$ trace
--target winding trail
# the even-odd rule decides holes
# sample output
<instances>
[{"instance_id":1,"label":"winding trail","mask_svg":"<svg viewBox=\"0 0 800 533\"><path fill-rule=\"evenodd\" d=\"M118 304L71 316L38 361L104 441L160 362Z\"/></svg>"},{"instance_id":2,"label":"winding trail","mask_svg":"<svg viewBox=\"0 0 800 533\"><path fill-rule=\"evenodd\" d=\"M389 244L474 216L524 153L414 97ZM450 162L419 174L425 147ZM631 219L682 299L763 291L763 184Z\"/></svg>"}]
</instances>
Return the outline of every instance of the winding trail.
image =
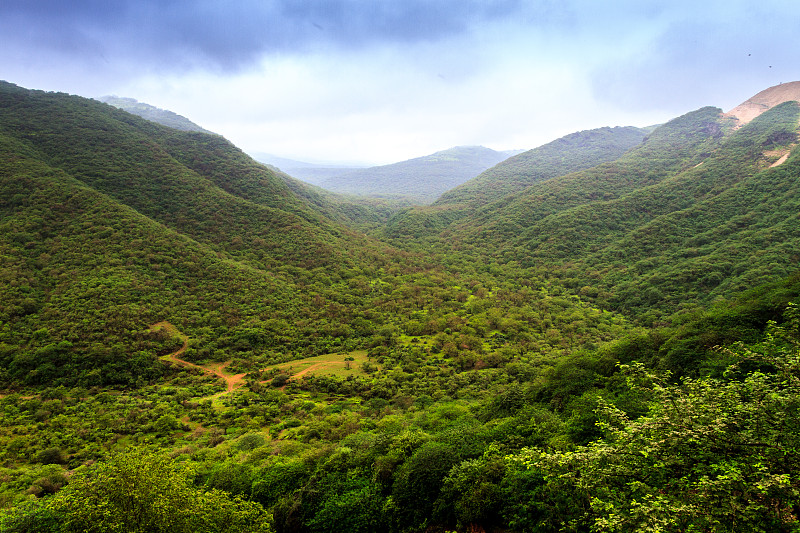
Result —
<instances>
[{"instance_id":1,"label":"winding trail","mask_svg":"<svg viewBox=\"0 0 800 533\"><path fill-rule=\"evenodd\" d=\"M150 325L150 331L154 332L162 329L181 340L183 345L177 350L167 355L162 356L161 359L189 368L194 368L222 379L225 383L226 390L211 397L215 398L241 388L244 384L246 373L234 374L227 373L225 369L232 361L199 365L185 360L181 357L187 350L189 337L181 332L167 320ZM327 367L335 367L347 364L340 361L319 361L311 364L306 368L291 375L289 379L293 381L311 372ZM276 366L288 370L296 361L291 362ZM285 390L286 384L279 389ZM261 381L263 385L269 381Z\"/></svg>"},{"instance_id":2,"label":"winding trail","mask_svg":"<svg viewBox=\"0 0 800 533\"><path fill-rule=\"evenodd\" d=\"M204 372L209 373L223 380L226 385L226 389L225 393L229 393L243 385L245 373L237 374L233 375L225 373L224 370L231 361L207 365L198 365L185 360L180 357L186 350L188 346L188 337L180 332L175 326L168 322L162 321L150 326L150 331L156 331L163 329L183 340L182 346L176 351L161 358L170 361L182 366L199 369Z\"/></svg>"}]
</instances>

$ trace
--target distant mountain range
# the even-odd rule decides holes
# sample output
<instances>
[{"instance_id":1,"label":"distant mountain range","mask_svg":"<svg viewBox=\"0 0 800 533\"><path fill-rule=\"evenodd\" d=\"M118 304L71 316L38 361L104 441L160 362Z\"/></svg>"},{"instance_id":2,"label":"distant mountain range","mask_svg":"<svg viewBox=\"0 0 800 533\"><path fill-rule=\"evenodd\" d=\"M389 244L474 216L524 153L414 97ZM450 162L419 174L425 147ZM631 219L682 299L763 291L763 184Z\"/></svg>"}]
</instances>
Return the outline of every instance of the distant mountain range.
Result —
<instances>
[{"instance_id":1,"label":"distant mountain range","mask_svg":"<svg viewBox=\"0 0 800 533\"><path fill-rule=\"evenodd\" d=\"M505 159L521 152L521 150L499 152L480 146L461 146L406 161L382 166L366 167L309 163L285 158L262 152L255 152L251 154L254 159L312 185L318 186L332 192L349 195L398 200L413 203L428 204L433 202L444 192L463 183ZM149 120L178 130L211 133L183 116L127 97L103 96L97 100Z\"/></svg>"},{"instance_id":2,"label":"distant mountain range","mask_svg":"<svg viewBox=\"0 0 800 533\"><path fill-rule=\"evenodd\" d=\"M388 235L397 237L412 234L417 238L436 233L455 221L474 214L478 208L540 182L617 159L627 151L640 144L651 129L628 127L605 127L570 134L544 145L513 156L488 169L476 177L444 193L433 205L413 207L393 218L385 229Z\"/></svg>"},{"instance_id":3,"label":"distant mountain range","mask_svg":"<svg viewBox=\"0 0 800 533\"><path fill-rule=\"evenodd\" d=\"M320 186L334 192L367 196L401 197L410 198L426 204L432 202L443 193L463 183L496 164L519 152L500 152L480 146L459 146L414 159L387 165L352 171L326 179Z\"/></svg>"},{"instance_id":4,"label":"distant mountain range","mask_svg":"<svg viewBox=\"0 0 800 533\"><path fill-rule=\"evenodd\" d=\"M616 159L641 142L653 128L645 129L633 127L604 127L570 134L539 147L520 153L501 162L472 179L446 192L435 203L441 205L465 203L472 207L490 202L511 193L520 191L537 182L594 166L600 163Z\"/></svg>"},{"instance_id":5,"label":"distant mountain range","mask_svg":"<svg viewBox=\"0 0 800 533\"><path fill-rule=\"evenodd\" d=\"M520 151L506 151L500 152L480 146L459 146L414 159L387 165L365 168L341 168L303 163L275 158L263 158L258 160L277 166L283 171L297 178L336 193L369 197L399 199L422 204L432 203L444 192L463 183Z\"/></svg>"},{"instance_id":6,"label":"distant mountain range","mask_svg":"<svg viewBox=\"0 0 800 533\"><path fill-rule=\"evenodd\" d=\"M249 154L257 161L276 168L293 177L315 186L322 186L325 181L330 178L353 171L368 168L368 166L359 166L343 164L320 164L301 161L285 158L271 154L262 152L253 152Z\"/></svg>"}]
</instances>

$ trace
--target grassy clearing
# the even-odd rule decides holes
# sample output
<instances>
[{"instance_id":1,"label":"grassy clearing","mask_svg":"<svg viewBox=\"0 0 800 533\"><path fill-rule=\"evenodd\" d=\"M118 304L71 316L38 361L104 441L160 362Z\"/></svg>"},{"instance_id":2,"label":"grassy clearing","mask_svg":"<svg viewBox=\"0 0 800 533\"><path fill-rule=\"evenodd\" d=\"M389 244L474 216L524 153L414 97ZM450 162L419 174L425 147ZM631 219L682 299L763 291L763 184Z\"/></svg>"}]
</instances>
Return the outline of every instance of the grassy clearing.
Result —
<instances>
[{"instance_id":1,"label":"grassy clearing","mask_svg":"<svg viewBox=\"0 0 800 533\"><path fill-rule=\"evenodd\" d=\"M321 355L265 367L265 371L277 370L281 373L289 376L298 378L310 373L322 375L350 376L348 375L364 376L368 375L361 366L368 362L378 368L377 363L370 362L364 349L347 353L337 353Z\"/></svg>"}]
</instances>

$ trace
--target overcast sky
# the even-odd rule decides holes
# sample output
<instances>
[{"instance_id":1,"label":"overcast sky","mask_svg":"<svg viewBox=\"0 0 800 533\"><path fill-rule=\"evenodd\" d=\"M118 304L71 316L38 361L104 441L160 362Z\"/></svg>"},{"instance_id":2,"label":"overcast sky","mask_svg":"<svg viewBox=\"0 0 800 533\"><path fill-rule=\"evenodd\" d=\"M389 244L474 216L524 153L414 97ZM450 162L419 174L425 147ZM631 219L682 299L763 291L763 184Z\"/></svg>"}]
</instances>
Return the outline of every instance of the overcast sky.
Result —
<instances>
[{"instance_id":1,"label":"overcast sky","mask_svg":"<svg viewBox=\"0 0 800 533\"><path fill-rule=\"evenodd\" d=\"M800 79L800 11L793 0L679 0L240 0L0 0L0 78L27 88L61 91L91 97L110 95L126 96L182 114L205 128L220 133L247 152L264 152L307 161L341 161L383 164L420 156L457 145L482 145L499 150L532 148L571 132L603 126L655 124L708 104L728 110L766 87Z\"/></svg>"}]
</instances>

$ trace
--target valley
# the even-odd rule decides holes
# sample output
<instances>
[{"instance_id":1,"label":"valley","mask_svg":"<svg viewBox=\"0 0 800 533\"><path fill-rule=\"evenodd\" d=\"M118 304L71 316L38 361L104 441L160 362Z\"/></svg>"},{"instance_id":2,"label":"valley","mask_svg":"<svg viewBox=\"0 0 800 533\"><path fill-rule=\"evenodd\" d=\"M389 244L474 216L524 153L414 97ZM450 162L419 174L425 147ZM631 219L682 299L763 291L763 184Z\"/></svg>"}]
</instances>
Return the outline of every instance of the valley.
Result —
<instances>
[{"instance_id":1,"label":"valley","mask_svg":"<svg viewBox=\"0 0 800 533\"><path fill-rule=\"evenodd\" d=\"M223 137L203 131L181 131L97 101L0 83L0 531L250 531L299 532L794 531L800 523L800 309L800 82L770 88L729 112L706 106L650 128L612 127L581 131L513 156L483 153L493 161L461 183L418 191L387 172L388 181L410 193L399 201L374 190L322 189L255 161Z\"/></svg>"}]
</instances>

